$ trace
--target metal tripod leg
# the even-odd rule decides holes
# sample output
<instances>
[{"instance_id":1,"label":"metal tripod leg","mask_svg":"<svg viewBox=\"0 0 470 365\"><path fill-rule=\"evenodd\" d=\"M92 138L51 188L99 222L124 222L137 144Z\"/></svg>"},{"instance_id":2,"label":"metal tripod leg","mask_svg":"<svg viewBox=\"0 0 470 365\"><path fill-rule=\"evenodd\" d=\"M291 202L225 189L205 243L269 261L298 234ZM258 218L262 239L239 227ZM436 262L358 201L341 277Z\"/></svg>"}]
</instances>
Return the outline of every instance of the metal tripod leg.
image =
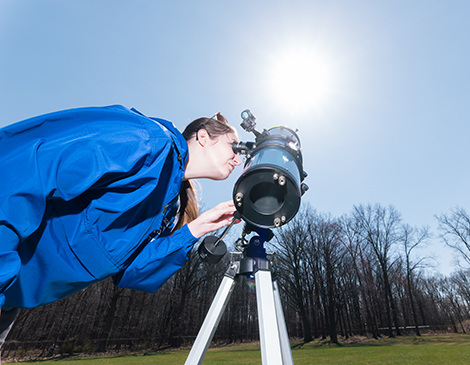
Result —
<instances>
[{"instance_id":1,"label":"metal tripod leg","mask_svg":"<svg viewBox=\"0 0 470 365\"><path fill-rule=\"evenodd\" d=\"M282 359L280 342L278 332L278 328L276 312L274 301L273 289L270 271L257 271L255 274L256 292L258 312L258 316L260 336L260 340L262 363L264 365L273 365L277 364L282 365Z\"/></svg>"},{"instance_id":2,"label":"metal tripod leg","mask_svg":"<svg viewBox=\"0 0 470 365\"><path fill-rule=\"evenodd\" d=\"M223 313L227 305L236 283L235 279L234 279L238 272L239 264L234 262L227 271L218 290L195 341L188 357L185 363L187 365L201 364L209 347L215 332L220 322Z\"/></svg>"},{"instance_id":3,"label":"metal tripod leg","mask_svg":"<svg viewBox=\"0 0 470 365\"><path fill-rule=\"evenodd\" d=\"M278 323L278 328L279 336L281 344L281 348L283 363L285 365L292 365L294 364L290 345L285 319L282 308L282 304L280 298L278 286L276 280L273 280L273 286L274 298Z\"/></svg>"},{"instance_id":4,"label":"metal tripod leg","mask_svg":"<svg viewBox=\"0 0 470 365\"><path fill-rule=\"evenodd\" d=\"M263 365L271 364L288 365L293 365L293 360L287 330L281 304L277 283L276 281L272 281L271 270L260 270L255 273L256 291L257 299L262 361Z\"/></svg>"}]
</instances>

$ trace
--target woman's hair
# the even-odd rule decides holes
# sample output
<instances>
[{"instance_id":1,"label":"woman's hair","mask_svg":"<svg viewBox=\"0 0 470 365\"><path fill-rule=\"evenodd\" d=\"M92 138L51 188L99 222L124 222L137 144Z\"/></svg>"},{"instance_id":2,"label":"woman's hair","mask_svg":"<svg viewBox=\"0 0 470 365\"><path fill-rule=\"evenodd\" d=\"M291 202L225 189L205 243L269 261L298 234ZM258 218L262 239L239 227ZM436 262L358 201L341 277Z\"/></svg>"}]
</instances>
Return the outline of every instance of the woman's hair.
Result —
<instances>
[{"instance_id":1,"label":"woman's hair","mask_svg":"<svg viewBox=\"0 0 470 365\"><path fill-rule=\"evenodd\" d=\"M201 117L188 124L182 134L188 143L192 138L198 138L197 133L202 129L206 130L210 138L214 139L228 133L233 133L237 136L237 132L235 128L229 125L225 117L222 114L218 113L214 117L210 118ZM180 228L186 223L188 223L196 219L199 215L199 206L194 184L195 183L190 180L183 181L180 193L180 210L178 222L173 231L175 231Z\"/></svg>"},{"instance_id":2,"label":"woman's hair","mask_svg":"<svg viewBox=\"0 0 470 365\"><path fill-rule=\"evenodd\" d=\"M183 132L183 135L187 142L195 136L197 140L197 134L201 129L205 129L210 137L213 139L225 134L229 133L233 133L237 136L237 132L235 128L229 125L225 117L222 114L218 113L212 118L199 118L195 120L188 125Z\"/></svg>"}]
</instances>

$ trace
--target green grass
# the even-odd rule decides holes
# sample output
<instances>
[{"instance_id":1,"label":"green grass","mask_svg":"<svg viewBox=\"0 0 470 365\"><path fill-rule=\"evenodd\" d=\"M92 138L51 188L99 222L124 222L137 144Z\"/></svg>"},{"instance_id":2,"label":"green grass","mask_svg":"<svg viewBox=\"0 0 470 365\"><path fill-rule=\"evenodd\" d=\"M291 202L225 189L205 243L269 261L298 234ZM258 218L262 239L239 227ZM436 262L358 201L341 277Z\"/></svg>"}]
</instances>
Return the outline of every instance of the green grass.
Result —
<instances>
[{"instance_id":1,"label":"green grass","mask_svg":"<svg viewBox=\"0 0 470 365\"><path fill-rule=\"evenodd\" d=\"M331 345L324 341L315 341L307 344L295 343L292 352L295 365L310 364L320 365L325 364L351 365L358 364L372 364L376 365L387 364L470 364L470 335L458 334L456 335L426 335L419 337L410 336L395 338L387 338L343 344L341 346ZM21 362L25 364L46 365L50 364L69 365L77 364L81 365L110 364L114 365L161 364L170 365L183 364L190 350L180 350L176 351L164 351L144 354L91 357L76 357L72 358L30 362ZM250 344L210 348L204 360L204 365L227 364L261 364L261 357L259 345Z\"/></svg>"},{"instance_id":2,"label":"green grass","mask_svg":"<svg viewBox=\"0 0 470 365\"><path fill-rule=\"evenodd\" d=\"M392 339L384 339L362 343L349 344L338 347L315 344L308 344L295 351L294 360L296 364L343 364L347 365L358 364L470 364L470 336L466 335L450 335L448 336L437 336L403 337Z\"/></svg>"}]
</instances>

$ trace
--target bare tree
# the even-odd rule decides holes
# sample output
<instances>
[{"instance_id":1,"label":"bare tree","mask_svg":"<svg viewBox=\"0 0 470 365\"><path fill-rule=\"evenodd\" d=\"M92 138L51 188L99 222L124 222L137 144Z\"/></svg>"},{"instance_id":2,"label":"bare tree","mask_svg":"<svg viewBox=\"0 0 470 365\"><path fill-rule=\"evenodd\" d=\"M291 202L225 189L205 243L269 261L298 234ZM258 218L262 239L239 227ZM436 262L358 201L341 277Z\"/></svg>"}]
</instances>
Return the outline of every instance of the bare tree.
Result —
<instances>
[{"instance_id":1,"label":"bare tree","mask_svg":"<svg viewBox=\"0 0 470 365\"><path fill-rule=\"evenodd\" d=\"M398 241L398 230L401 219L400 215L393 206L385 208L378 204L374 206L369 205L365 206L354 206L353 216L356 220L359 233L373 253L379 264L381 277L380 278L383 284L384 296L384 300L386 308L386 313L389 330L389 336L394 337L393 331L392 318L395 325L397 335L401 335L398 320L397 311L392 293L389 277L390 271L394 262L393 257L393 251L394 247Z\"/></svg>"},{"instance_id":2,"label":"bare tree","mask_svg":"<svg viewBox=\"0 0 470 365\"><path fill-rule=\"evenodd\" d=\"M367 285L365 285L364 260L361 246L363 243L363 239L359 233L360 229L355 225L359 224L351 217L346 215L341 218L341 222L343 234L343 244L351 259L351 265L355 275L356 289L362 298L363 306L365 310L365 317L369 330L376 340L378 337L378 327L371 310L370 297L367 292ZM360 310L356 310L358 317L358 323L361 327L361 332L366 330L362 320ZM359 307L359 297L356 305Z\"/></svg>"},{"instance_id":3,"label":"bare tree","mask_svg":"<svg viewBox=\"0 0 470 365\"><path fill-rule=\"evenodd\" d=\"M445 278L440 281L440 289L445 295L446 304L448 308L448 311L452 312L452 317L454 320L454 332L457 333L456 323L455 320L458 321L463 332L466 333L463 324L464 317L461 303L460 302L461 299L457 291L457 287L454 281L450 278Z\"/></svg>"},{"instance_id":4,"label":"bare tree","mask_svg":"<svg viewBox=\"0 0 470 365\"><path fill-rule=\"evenodd\" d=\"M328 321L330 338L331 343L338 344L337 331L336 325L339 319L338 314L338 310L341 297L339 287L339 274L341 271L340 267L344 256L344 248L342 244L342 233L341 226L333 219L329 216L317 216L317 219L309 224L310 241L313 242L318 252L318 257L321 262L324 279L324 283L323 300Z\"/></svg>"},{"instance_id":5,"label":"bare tree","mask_svg":"<svg viewBox=\"0 0 470 365\"><path fill-rule=\"evenodd\" d=\"M419 331L417 315L415 306L413 293L414 281L414 272L417 268L421 267L428 257L422 257L413 263L411 256L413 251L420 246L425 245L430 237L429 227L425 227L418 229L406 224L402 226L402 240L406 269L406 279L409 299L412 312L416 335L420 337L420 331Z\"/></svg>"},{"instance_id":6,"label":"bare tree","mask_svg":"<svg viewBox=\"0 0 470 365\"><path fill-rule=\"evenodd\" d=\"M306 282L309 276L309 272L306 257L306 247L312 244L306 229L312 217L311 207L305 206L302 210L289 224L281 228L276 234L276 241L275 246L278 251L278 275L281 280L279 284L300 316L302 321L304 336L304 342L310 342L312 339L311 326L307 313L307 303L308 299L305 294Z\"/></svg>"},{"instance_id":7,"label":"bare tree","mask_svg":"<svg viewBox=\"0 0 470 365\"><path fill-rule=\"evenodd\" d=\"M470 270L460 270L456 272L451 276L451 281L454 282L457 287L457 290L461 298L466 302L466 306L470 309Z\"/></svg>"},{"instance_id":8,"label":"bare tree","mask_svg":"<svg viewBox=\"0 0 470 365\"><path fill-rule=\"evenodd\" d=\"M466 210L460 207L452 208L449 214L442 214L434 217L438 220L439 225L438 228L440 232L440 236L446 244L460 254L467 263L470 264L470 217Z\"/></svg>"}]
</instances>

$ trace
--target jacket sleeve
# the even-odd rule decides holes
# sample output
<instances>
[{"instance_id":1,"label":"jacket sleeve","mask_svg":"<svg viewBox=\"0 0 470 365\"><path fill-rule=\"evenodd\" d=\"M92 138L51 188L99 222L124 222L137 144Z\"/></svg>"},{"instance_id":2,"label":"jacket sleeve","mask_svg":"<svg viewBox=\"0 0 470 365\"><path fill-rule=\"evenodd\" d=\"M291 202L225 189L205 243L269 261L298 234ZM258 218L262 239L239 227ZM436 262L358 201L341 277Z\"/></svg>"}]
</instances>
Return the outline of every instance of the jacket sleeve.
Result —
<instances>
[{"instance_id":1,"label":"jacket sleeve","mask_svg":"<svg viewBox=\"0 0 470 365\"><path fill-rule=\"evenodd\" d=\"M0 293L0 308L2 307L5 301L5 297L2 292L10 286L20 269L21 265L21 260L16 250L17 250L19 239L15 232L4 223L0 222Z\"/></svg>"},{"instance_id":2,"label":"jacket sleeve","mask_svg":"<svg viewBox=\"0 0 470 365\"><path fill-rule=\"evenodd\" d=\"M147 244L131 264L122 272L113 277L115 285L120 287L134 289L154 293L175 273L187 262L191 249L198 240L191 233L187 224L170 236L157 238Z\"/></svg>"}]
</instances>

